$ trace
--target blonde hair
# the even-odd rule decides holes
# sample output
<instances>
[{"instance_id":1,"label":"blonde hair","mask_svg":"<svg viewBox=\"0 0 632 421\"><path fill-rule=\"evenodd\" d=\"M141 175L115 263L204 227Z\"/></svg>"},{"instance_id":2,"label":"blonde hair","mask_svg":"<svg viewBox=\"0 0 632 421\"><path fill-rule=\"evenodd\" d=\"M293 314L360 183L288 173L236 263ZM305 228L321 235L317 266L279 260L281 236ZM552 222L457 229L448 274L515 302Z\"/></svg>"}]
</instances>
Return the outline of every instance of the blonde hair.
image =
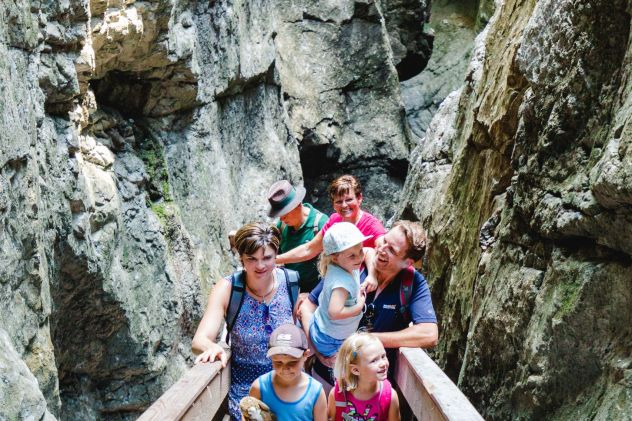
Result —
<instances>
[{"instance_id":1,"label":"blonde hair","mask_svg":"<svg viewBox=\"0 0 632 421\"><path fill-rule=\"evenodd\" d=\"M334 368L334 377L338 380L340 387L344 390L351 391L356 389L358 385L358 376L352 373L351 368L351 364L358 364L362 348L370 344L375 343L381 344L380 340L375 336L367 332L356 332L347 338L343 343L338 352Z\"/></svg>"},{"instance_id":2,"label":"blonde hair","mask_svg":"<svg viewBox=\"0 0 632 421\"><path fill-rule=\"evenodd\" d=\"M324 251L320 254L320 255L318 263L318 270L320 274L320 276L324 278L327 272L328 266L333 263L333 258L339 253L333 253L329 255L326 255Z\"/></svg>"}]
</instances>

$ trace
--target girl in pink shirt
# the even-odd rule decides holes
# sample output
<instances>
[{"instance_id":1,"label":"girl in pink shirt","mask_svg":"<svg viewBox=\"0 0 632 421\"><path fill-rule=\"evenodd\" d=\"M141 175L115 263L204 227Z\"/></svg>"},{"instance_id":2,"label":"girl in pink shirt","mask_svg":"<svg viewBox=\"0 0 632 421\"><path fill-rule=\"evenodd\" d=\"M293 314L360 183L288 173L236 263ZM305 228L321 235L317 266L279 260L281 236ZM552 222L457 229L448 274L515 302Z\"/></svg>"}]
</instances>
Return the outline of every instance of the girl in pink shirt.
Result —
<instances>
[{"instance_id":1,"label":"girl in pink shirt","mask_svg":"<svg viewBox=\"0 0 632 421\"><path fill-rule=\"evenodd\" d=\"M334 369L335 385L330 392L328 402L328 416L330 420L339 421L400 421L398 396L387 378L389 364L383 344L374 336L369 333L354 333L344 341L338 353Z\"/></svg>"}]
</instances>

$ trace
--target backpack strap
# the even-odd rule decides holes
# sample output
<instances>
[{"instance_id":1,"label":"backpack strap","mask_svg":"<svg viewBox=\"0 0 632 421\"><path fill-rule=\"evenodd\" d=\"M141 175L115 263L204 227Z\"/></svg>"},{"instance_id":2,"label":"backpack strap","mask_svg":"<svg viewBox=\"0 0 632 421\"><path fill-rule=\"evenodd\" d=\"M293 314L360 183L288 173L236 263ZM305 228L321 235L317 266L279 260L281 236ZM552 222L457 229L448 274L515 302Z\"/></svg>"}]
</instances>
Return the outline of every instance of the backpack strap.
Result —
<instances>
[{"instance_id":1,"label":"backpack strap","mask_svg":"<svg viewBox=\"0 0 632 421\"><path fill-rule=\"evenodd\" d=\"M243 280L244 279L243 270L234 272L231 276L231 291L226 316L226 329L227 327L226 341L228 344L229 337L243 302L245 287Z\"/></svg>"},{"instance_id":2,"label":"backpack strap","mask_svg":"<svg viewBox=\"0 0 632 421\"><path fill-rule=\"evenodd\" d=\"M335 381L334 390L335 414L335 420L339 420L342 419L342 415L345 411L347 405L346 392L342 391L337 380Z\"/></svg>"},{"instance_id":3,"label":"backpack strap","mask_svg":"<svg viewBox=\"0 0 632 421\"><path fill-rule=\"evenodd\" d=\"M293 270L289 270L285 267L281 267L282 270L285 276L286 284L287 289L290 297L291 307L292 311L294 308L294 306L297 301L299 293L299 276L298 272Z\"/></svg>"},{"instance_id":4,"label":"backpack strap","mask_svg":"<svg viewBox=\"0 0 632 421\"><path fill-rule=\"evenodd\" d=\"M408 266L404 271L400 284L400 306L399 310L405 322L408 323L410 322L410 313L408 310L408 306L412 293L414 274L415 276L415 270L413 266Z\"/></svg>"},{"instance_id":5,"label":"backpack strap","mask_svg":"<svg viewBox=\"0 0 632 421\"><path fill-rule=\"evenodd\" d=\"M314 220L313 231L314 236L316 236L320 230L319 226L319 222L323 215L324 214L316 210L316 215Z\"/></svg>"}]
</instances>

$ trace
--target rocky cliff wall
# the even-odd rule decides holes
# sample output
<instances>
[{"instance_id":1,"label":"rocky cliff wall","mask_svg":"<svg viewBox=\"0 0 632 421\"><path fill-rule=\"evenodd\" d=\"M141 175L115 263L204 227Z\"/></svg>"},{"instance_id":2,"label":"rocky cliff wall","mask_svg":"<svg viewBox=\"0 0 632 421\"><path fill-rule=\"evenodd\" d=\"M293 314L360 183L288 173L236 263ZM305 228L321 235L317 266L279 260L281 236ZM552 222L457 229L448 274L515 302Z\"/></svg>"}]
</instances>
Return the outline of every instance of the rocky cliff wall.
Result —
<instances>
[{"instance_id":1,"label":"rocky cliff wall","mask_svg":"<svg viewBox=\"0 0 632 421\"><path fill-rule=\"evenodd\" d=\"M351 170L366 184L365 205L383 218L392 215L407 170L410 141L398 79L419 73L428 60L431 42L418 23L428 14L424 1L241 1L18 0L0 4L0 136L0 338L3 362L0 371L0 419L133 419L177 379L191 361L190 340L214 279L232 268L225 233L265 214L267 186L282 177L307 183L311 200L326 205L324 186L335 176Z\"/></svg>"},{"instance_id":2,"label":"rocky cliff wall","mask_svg":"<svg viewBox=\"0 0 632 421\"><path fill-rule=\"evenodd\" d=\"M485 30L477 37L464 84L444 101L414 151L400 210L401 215L425 221L431 241L426 267L441 325L441 338L435 356L487 419L628 419L632 413L632 294L630 154L630 24L631 4L626 1L541 1L496 0L495 12Z\"/></svg>"},{"instance_id":3,"label":"rocky cliff wall","mask_svg":"<svg viewBox=\"0 0 632 421\"><path fill-rule=\"evenodd\" d=\"M627 419L632 412L630 208L630 4L623 0L462 0L421 1L152 0L77 0L55 1L17 0L0 4L0 224L0 408L5 419L133 419L191 363L190 339L214 279L231 268L226 232L265 214L265 190L279 176L306 182L310 200L328 210L325 187L331 178L346 171L359 175L366 188L365 205L385 220L394 214L424 221L431 240L426 268L440 319L442 337L434 356L488 419Z\"/></svg>"}]
</instances>

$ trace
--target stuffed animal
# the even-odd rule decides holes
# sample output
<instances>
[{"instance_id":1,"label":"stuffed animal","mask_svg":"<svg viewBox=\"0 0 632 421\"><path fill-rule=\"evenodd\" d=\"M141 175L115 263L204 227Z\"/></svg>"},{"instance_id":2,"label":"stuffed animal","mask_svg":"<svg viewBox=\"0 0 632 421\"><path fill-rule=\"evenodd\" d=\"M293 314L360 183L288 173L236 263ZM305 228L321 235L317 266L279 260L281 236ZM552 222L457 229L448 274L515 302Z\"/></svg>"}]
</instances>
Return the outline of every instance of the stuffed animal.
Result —
<instances>
[{"instance_id":1,"label":"stuffed animal","mask_svg":"<svg viewBox=\"0 0 632 421\"><path fill-rule=\"evenodd\" d=\"M276 421L276 416L273 414L268 406L260 400L250 396L246 396L240 400L240 406L241 412L244 417L246 421Z\"/></svg>"}]
</instances>

